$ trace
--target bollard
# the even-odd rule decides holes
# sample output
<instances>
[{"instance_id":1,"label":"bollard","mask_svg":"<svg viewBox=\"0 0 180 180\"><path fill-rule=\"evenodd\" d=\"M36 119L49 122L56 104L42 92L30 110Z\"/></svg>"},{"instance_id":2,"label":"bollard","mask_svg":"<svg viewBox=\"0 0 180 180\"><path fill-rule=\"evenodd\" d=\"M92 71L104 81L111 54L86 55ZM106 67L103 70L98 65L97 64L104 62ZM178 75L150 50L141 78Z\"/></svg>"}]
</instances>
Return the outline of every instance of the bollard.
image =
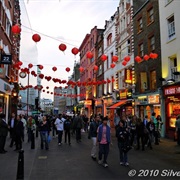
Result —
<instances>
[{"instance_id":1,"label":"bollard","mask_svg":"<svg viewBox=\"0 0 180 180\"><path fill-rule=\"evenodd\" d=\"M18 160L17 175L16 180L23 180L24 178L24 150L20 150L19 153Z\"/></svg>"},{"instance_id":2,"label":"bollard","mask_svg":"<svg viewBox=\"0 0 180 180\"><path fill-rule=\"evenodd\" d=\"M34 132L32 132L31 137L31 149L35 149L35 137Z\"/></svg>"}]
</instances>

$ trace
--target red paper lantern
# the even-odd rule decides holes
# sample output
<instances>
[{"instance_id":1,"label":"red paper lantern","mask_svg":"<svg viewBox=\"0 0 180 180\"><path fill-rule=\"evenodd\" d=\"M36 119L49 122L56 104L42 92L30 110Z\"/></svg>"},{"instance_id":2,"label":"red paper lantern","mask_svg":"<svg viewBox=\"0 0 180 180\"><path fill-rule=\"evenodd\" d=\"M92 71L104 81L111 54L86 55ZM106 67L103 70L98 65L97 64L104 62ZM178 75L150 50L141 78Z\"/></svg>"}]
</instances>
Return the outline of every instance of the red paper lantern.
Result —
<instances>
[{"instance_id":1,"label":"red paper lantern","mask_svg":"<svg viewBox=\"0 0 180 180\"><path fill-rule=\"evenodd\" d=\"M57 67L53 67L52 70L55 71L57 70Z\"/></svg>"},{"instance_id":2,"label":"red paper lantern","mask_svg":"<svg viewBox=\"0 0 180 180\"><path fill-rule=\"evenodd\" d=\"M115 65L113 62L110 66L111 66L112 69L113 67L114 69Z\"/></svg>"},{"instance_id":3,"label":"red paper lantern","mask_svg":"<svg viewBox=\"0 0 180 180\"><path fill-rule=\"evenodd\" d=\"M107 57L104 53L101 57L102 62L103 61L107 60Z\"/></svg>"},{"instance_id":4,"label":"red paper lantern","mask_svg":"<svg viewBox=\"0 0 180 180\"><path fill-rule=\"evenodd\" d=\"M147 61L148 59L149 61L149 57L146 53L146 55L144 55L143 59Z\"/></svg>"},{"instance_id":5,"label":"red paper lantern","mask_svg":"<svg viewBox=\"0 0 180 180\"><path fill-rule=\"evenodd\" d=\"M93 53L90 51L86 53L86 57L90 59L94 58L93 57Z\"/></svg>"},{"instance_id":6,"label":"red paper lantern","mask_svg":"<svg viewBox=\"0 0 180 180\"><path fill-rule=\"evenodd\" d=\"M44 74L39 74L39 78L43 79L44 78Z\"/></svg>"},{"instance_id":7,"label":"red paper lantern","mask_svg":"<svg viewBox=\"0 0 180 180\"><path fill-rule=\"evenodd\" d=\"M59 48L61 51L65 51L67 47L65 44L61 43L59 46Z\"/></svg>"},{"instance_id":8,"label":"red paper lantern","mask_svg":"<svg viewBox=\"0 0 180 180\"><path fill-rule=\"evenodd\" d=\"M112 62L117 62L118 60L118 56L112 56Z\"/></svg>"},{"instance_id":9,"label":"red paper lantern","mask_svg":"<svg viewBox=\"0 0 180 180\"><path fill-rule=\"evenodd\" d=\"M127 65L127 61L123 61L122 64L124 66L126 66Z\"/></svg>"},{"instance_id":10,"label":"red paper lantern","mask_svg":"<svg viewBox=\"0 0 180 180\"><path fill-rule=\"evenodd\" d=\"M23 64L20 60L18 63L17 61L18 66L21 66Z\"/></svg>"},{"instance_id":11,"label":"red paper lantern","mask_svg":"<svg viewBox=\"0 0 180 180\"><path fill-rule=\"evenodd\" d=\"M85 70L84 69L83 67L80 67L79 70L81 73Z\"/></svg>"},{"instance_id":12,"label":"red paper lantern","mask_svg":"<svg viewBox=\"0 0 180 180\"><path fill-rule=\"evenodd\" d=\"M47 86L46 89L49 89L49 86Z\"/></svg>"},{"instance_id":13,"label":"red paper lantern","mask_svg":"<svg viewBox=\"0 0 180 180\"><path fill-rule=\"evenodd\" d=\"M135 61L139 63L140 62L142 61L141 57L137 56L135 57Z\"/></svg>"},{"instance_id":14,"label":"red paper lantern","mask_svg":"<svg viewBox=\"0 0 180 180\"><path fill-rule=\"evenodd\" d=\"M43 68L43 66L42 65L38 65L38 67L41 71Z\"/></svg>"},{"instance_id":15,"label":"red paper lantern","mask_svg":"<svg viewBox=\"0 0 180 180\"><path fill-rule=\"evenodd\" d=\"M79 51L79 49L75 47L73 48L72 48L71 52L75 55L77 55Z\"/></svg>"},{"instance_id":16,"label":"red paper lantern","mask_svg":"<svg viewBox=\"0 0 180 180\"><path fill-rule=\"evenodd\" d=\"M13 28L11 29L13 33L17 35L20 34L21 30L20 26L17 24L11 27Z\"/></svg>"},{"instance_id":17,"label":"red paper lantern","mask_svg":"<svg viewBox=\"0 0 180 180\"><path fill-rule=\"evenodd\" d=\"M31 64L28 64L28 67L31 68L33 67L33 64L29 63Z\"/></svg>"},{"instance_id":18,"label":"red paper lantern","mask_svg":"<svg viewBox=\"0 0 180 180\"><path fill-rule=\"evenodd\" d=\"M149 57L150 55L150 58L155 59L158 57L158 54L154 53L150 53Z\"/></svg>"},{"instance_id":19,"label":"red paper lantern","mask_svg":"<svg viewBox=\"0 0 180 180\"><path fill-rule=\"evenodd\" d=\"M41 38L39 34L34 34L32 37L32 38L34 42L38 42L42 39Z\"/></svg>"},{"instance_id":20,"label":"red paper lantern","mask_svg":"<svg viewBox=\"0 0 180 180\"><path fill-rule=\"evenodd\" d=\"M95 72L96 71L98 70L98 66L96 64L94 67Z\"/></svg>"},{"instance_id":21,"label":"red paper lantern","mask_svg":"<svg viewBox=\"0 0 180 180\"><path fill-rule=\"evenodd\" d=\"M35 71L31 71L31 75L35 75Z\"/></svg>"},{"instance_id":22,"label":"red paper lantern","mask_svg":"<svg viewBox=\"0 0 180 180\"><path fill-rule=\"evenodd\" d=\"M65 69L68 73L70 70L70 68L68 67Z\"/></svg>"},{"instance_id":23,"label":"red paper lantern","mask_svg":"<svg viewBox=\"0 0 180 180\"><path fill-rule=\"evenodd\" d=\"M130 56L126 56L125 58L124 56L124 61L129 62L130 60Z\"/></svg>"}]
</instances>

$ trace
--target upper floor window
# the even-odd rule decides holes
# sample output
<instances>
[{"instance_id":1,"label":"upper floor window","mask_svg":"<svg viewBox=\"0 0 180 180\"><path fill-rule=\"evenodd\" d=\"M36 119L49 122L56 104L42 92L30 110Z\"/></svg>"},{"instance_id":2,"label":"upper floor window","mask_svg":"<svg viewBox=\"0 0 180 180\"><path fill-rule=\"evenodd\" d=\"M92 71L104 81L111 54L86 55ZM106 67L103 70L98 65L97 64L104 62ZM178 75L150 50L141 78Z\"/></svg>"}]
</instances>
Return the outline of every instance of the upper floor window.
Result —
<instances>
[{"instance_id":1,"label":"upper floor window","mask_svg":"<svg viewBox=\"0 0 180 180\"><path fill-rule=\"evenodd\" d=\"M141 72L140 75L140 91L143 92L147 89L148 89L148 85L147 76L147 72Z\"/></svg>"},{"instance_id":2,"label":"upper floor window","mask_svg":"<svg viewBox=\"0 0 180 180\"><path fill-rule=\"evenodd\" d=\"M112 33L110 33L107 38L107 46L110 46L112 42Z\"/></svg>"},{"instance_id":3,"label":"upper floor window","mask_svg":"<svg viewBox=\"0 0 180 180\"><path fill-rule=\"evenodd\" d=\"M168 28L168 35L169 39L170 39L174 38L175 34L175 26L174 15L172 16L168 19L167 18Z\"/></svg>"},{"instance_id":4,"label":"upper floor window","mask_svg":"<svg viewBox=\"0 0 180 180\"><path fill-rule=\"evenodd\" d=\"M11 26L9 21L10 20L6 19L6 34L10 37L11 30Z\"/></svg>"},{"instance_id":5,"label":"upper floor window","mask_svg":"<svg viewBox=\"0 0 180 180\"><path fill-rule=\"evenodd\" d=\"M138 32L141 32L143 28L142 17L140 19L139 18L137 22L138 28Z\"/></svg>"},{"instance_id":6,"label":"upper floor window","mask_svg":"<svg viewBox=\"0 0 180 180\"><path fill-rule=\"evenodd\" d=\"M99 65L98 71L98 75L101 75L102 73L102 65Z\"/></svg>"},{"instance_id":7,"label":"upper floor window","mask_svg":"<svg viewBox=\"0 0 180 180\"><path fill-rule=\"evenodd\" d=\"M147 13L147 24L149 24L153 22L154 20L154 12L153 8L152 8L148 10Z\"/></svg>"},{"instance_id":8,"label":"upper floor window","mask_svg":"<svg viewBox=\"0 0 180 180\"><path fill-rule=\"evenodd\" d=\"M156 37L152 36L148 39L148 44L149 52L153 52L155 49L155 38Z\"/></svg>"},{"instance_id":9,"label":"upper floor window","mask_svg":"<svg viewBox=\"0 0 180 180\"><path fill-rule=\"evenodd\" d=\"M99 47L98 50L98 56L99 58L102 54L102 47Z\"/></svg>"},{"instance_id":10,"label":"upper floor window","mask_svg":"<svg viewBox=\"0 0 180 180\"><path fill-rule=\"evenodd\" d=\"M138 55L141 57L145 56L144 55L144 50L143 43L141 43L140 45L139 43L138 50Z\"/></svg>"}]
</instances>

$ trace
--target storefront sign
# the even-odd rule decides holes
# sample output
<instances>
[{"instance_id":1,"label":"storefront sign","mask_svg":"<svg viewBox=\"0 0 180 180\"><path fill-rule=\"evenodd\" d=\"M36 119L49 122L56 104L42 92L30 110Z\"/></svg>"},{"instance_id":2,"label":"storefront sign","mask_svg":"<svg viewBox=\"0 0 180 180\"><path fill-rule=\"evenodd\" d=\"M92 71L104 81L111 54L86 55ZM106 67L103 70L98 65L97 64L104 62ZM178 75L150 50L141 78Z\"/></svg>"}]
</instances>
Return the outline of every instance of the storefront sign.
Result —
<instances>
[{"instance_id":1,"label":"storefront sign","mask_svg":"<svg viewBox=\"0 0 180 180\"><path fill-rule=\"evenodd\" d=\"M130 69L125 69L125 83L127 83L131 84L132 82L132 70Z\"/></svg>"},{"instance_id":2,"label":"storefront sign","mask_svg":"<svg viewBox=\"0 0 180 180\"><path fill-rule=\"evenodd\" d=\"M96 106L101 106L102 105L102 101L100 100L96 100L95 103Z\"/></svg>"},{"instance_id":3,"label":"storefront sign","mask_svg":"<svg viewBox=\"0 0 180 180\"><path fill-rule=\"evenodd\" d=\"M123 99L127 99L127 91L126 90L122 90L121 92L120 90L120 100Z\"/></svg>"},{"instance_id":4,"label":"storefront sign","mask_svg":"<svg viewBox=\"0 0 180 180\"><path fill-rule=\"evenodd\" d=\"M159 103L159 95L151 95L149 96L148 97L148 103L150 104L154 104L157 103L155 104Z\"/></svg>"},{"instance_id":5,"label":"storefront sign","mask_svg":"<svg viewBox=\"0 0 180 180\"><path fill-rule=\"evenodd\" d=\"M92 100L85 100L85 103L83 103L87 106L88 105L92 105Z\"/></svg>"},{"instance_id":6,"label":"storefront sign","mask_svg":"<svg viewBox=\"0 0 180 180\"><path fill-rule=\"evenodd\" d=\"M180 94L180 86L172 86L174 87L169 87L164 89L164 95L171 95L176 94Z\"/></svg>"}]
</instances>

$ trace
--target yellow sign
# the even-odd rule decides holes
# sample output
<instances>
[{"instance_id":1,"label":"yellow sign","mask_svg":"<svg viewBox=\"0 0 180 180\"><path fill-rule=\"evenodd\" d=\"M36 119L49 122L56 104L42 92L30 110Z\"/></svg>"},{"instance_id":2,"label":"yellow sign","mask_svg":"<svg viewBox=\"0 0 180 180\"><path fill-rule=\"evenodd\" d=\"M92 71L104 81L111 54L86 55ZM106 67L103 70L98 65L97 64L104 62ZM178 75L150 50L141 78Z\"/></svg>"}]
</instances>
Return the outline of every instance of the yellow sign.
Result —
<instances>
[{"instance_id":1,"label":"yellow sign","mask_svg":"<svg viewBox=\"0 0 180 180\"><path fill-rule=\"evenodd\" d=\"M92 100L85 100L85 103L83 104L88 105L92 105Z\"/></svg>"}]
</instances>

